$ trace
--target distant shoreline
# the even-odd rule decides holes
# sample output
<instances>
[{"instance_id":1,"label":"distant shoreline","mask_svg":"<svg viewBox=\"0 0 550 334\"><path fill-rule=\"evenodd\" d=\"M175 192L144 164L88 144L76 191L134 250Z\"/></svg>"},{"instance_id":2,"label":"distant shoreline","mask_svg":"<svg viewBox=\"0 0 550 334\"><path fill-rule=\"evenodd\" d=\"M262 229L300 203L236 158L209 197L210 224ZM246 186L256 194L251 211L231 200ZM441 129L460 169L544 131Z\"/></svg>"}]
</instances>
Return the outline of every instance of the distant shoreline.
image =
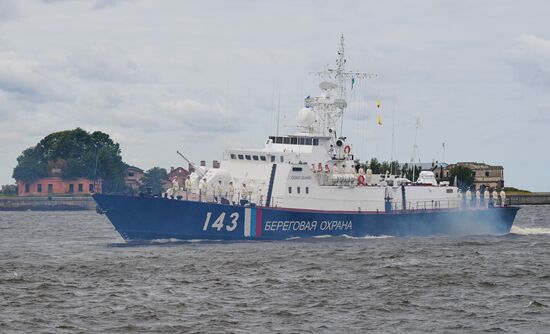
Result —
<instances>
[{"instance_id":1,"label":"distant shoreline","mask_svg":"<svg viewBox=\"0 0 550 334\"><path fill-rule=\"evenodd\" d=\"M95 210L96 204L92 197L88 196L62 196L40 197L29 197L7 196L0 196L0 211L72 211Z\"/></svg>"}]
</instances>

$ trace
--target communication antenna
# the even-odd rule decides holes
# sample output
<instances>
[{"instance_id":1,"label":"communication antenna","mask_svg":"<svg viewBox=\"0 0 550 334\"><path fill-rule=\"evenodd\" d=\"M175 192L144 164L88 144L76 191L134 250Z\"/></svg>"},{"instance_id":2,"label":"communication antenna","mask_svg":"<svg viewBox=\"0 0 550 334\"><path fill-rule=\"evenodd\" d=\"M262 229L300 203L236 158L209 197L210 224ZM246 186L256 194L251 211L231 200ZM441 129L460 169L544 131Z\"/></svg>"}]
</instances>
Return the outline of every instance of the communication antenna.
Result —
<instances>
[{"instance_id":1,"label":"communication antenna","mask_svg":"<svg viewBox=\"0 0 550 334\"><path fill-rule=\"evenodd\" d=\"M279 131L280 115L280 89L279 92L278 97L277 114L277 120L276 135L278 138Z\"/></svg>"},{"instance_id":2,"label":"communication antenna","mask_svg":"<svg viewBox=\"0 0 550 334\"><path fill-rule=\"evenodd\" d=\"M392 111L392 134L391 149L390 168L390 173L393 174L393 162L394 158L395 142L395 109L396 101L394 100Z\"/></svg>"},{"instance_id":3,"label":"communication antenna","mask_svg":"<svg viewBox=\"0 0 550 334\"><path fill-rule=\"evenodd\" d=\"M359 72L346 71L346 66L344 38L343 33L340 38L340 44L337 52L336 67L330 69L327 65L324 71L320 72L310 72L310 74L329 81L335 87L319 87L328 93L334 89L336 92L335 96L332 96L330 104L331 108L328 108L328 104L324 101L318 102L314 98L311 104L315 109L322 110L323 115L321 124L319 124L319 129L324 132L327 128L335 128L338 121L343 122L342 115L345 108L347 107L346 96L347 81L351 79L353 83L357 79L363 79L375 77L378 75ZM342 122L341 129L344 127Z\"/></svg>"},{"instance_id":4,"label":"communication antenna","mask_svg":"<svg viewBox=\"0 0 550 334\"><path fill-rule=\"evenodd\" d=\"M415 132L413 148L411 159L410 161L412 166L413 166L413 180L412 180L414 183L415 175L415 167L414 162L415 158L418 158L418 162L420 163L420 159L418 151L417 138L418 130L420 125L420 121L418 117L416 119L415 128Z\"/></svg>"}]
</instances>

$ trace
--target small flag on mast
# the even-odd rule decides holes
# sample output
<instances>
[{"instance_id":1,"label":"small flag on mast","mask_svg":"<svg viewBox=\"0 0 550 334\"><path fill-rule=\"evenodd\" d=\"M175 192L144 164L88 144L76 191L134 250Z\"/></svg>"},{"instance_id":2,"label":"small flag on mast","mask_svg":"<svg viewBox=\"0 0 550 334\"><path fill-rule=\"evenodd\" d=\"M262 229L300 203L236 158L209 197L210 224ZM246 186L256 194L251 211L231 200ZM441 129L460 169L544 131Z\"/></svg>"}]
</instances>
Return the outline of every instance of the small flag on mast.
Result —
<instances>
[{"instance_id":1,"label":"small flag on mast","mask_svg":"<svg viewBox=\"0 0 550 334\"><path fill-rule=\"evenodd\" d=\"M382 125L380 112L378 112L378 125L380 126ZM380 105L381 105L379 100L376 101L377 107L379 109L380 109Z\"/></svg>"}]
</instances>

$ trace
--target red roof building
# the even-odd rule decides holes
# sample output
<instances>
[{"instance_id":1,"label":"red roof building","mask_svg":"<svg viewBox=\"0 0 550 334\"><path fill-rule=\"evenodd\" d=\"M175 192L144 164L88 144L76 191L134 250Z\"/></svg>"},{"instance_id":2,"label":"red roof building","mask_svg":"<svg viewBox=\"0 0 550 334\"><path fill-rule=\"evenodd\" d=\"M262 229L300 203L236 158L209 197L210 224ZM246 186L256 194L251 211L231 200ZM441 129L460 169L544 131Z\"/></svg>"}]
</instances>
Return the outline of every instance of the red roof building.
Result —
<instances>
[{"instance_id":1,"label":"red roof building","mask_svg":"<svg viewBox=\"0 0 550 334\"><path fill-rule=\"evenodd\" d=\"M185 186L185 180L186 180L190 173L190 172L182 167L176 167L178 168L171 167L169 172L168 175L168 179L170 182L175 178L176 178L180 187L184 188Z\"/></svg>"}]
</instances>

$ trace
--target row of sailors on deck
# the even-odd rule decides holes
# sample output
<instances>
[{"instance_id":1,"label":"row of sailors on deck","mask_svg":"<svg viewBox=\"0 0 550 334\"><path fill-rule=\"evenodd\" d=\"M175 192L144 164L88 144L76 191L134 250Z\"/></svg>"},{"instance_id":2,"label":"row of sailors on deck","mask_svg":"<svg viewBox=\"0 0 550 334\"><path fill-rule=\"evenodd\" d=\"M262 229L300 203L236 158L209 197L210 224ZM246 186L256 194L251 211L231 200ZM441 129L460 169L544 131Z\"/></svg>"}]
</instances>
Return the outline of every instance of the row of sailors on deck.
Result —
<instances>
[{"instance_id":1,"label":"row of sailors on deck","mask_svg":"<svg viewBox=\"0 0 550 334\"><path fill-rule=\"evenodd\" d=\"M218 203L222 203L225 199L230 204L235 203L235 195L237 195L237 200L241 203L244 201L249 202L251 198L252 192L247 188L246 183L243 183L237 193L233 181L229 182L227 189L223 186L221 179L210 189L206 180L204 178L199 181L199 200L204 201L212 200ZM194 193L193 189L193 185L189 177L185 181L186 194L190 194ZM259 191L260 194L258 199L259 203L262 201L261 188ZM177 187L177 181L173 181L174 187Z\"/></svg>"},{"instance_id":2,"label":"row of sailors on deck","mask_svg":"<svg viewBox=\"0 0 550 334\"><path fill-rule=\"evenodd\" d=\"M460 199L461 197L464 202L464 205L469 206L491 206L499 204L503 207L506 203L506 194L504 190L501 190L499 194L495 189L491 194L488 189L484 191L483 194L478 190L475 192L475 196L470 190L467 190L463 196L460 192L458 194Z\"/></svg>"}]
</instances>

